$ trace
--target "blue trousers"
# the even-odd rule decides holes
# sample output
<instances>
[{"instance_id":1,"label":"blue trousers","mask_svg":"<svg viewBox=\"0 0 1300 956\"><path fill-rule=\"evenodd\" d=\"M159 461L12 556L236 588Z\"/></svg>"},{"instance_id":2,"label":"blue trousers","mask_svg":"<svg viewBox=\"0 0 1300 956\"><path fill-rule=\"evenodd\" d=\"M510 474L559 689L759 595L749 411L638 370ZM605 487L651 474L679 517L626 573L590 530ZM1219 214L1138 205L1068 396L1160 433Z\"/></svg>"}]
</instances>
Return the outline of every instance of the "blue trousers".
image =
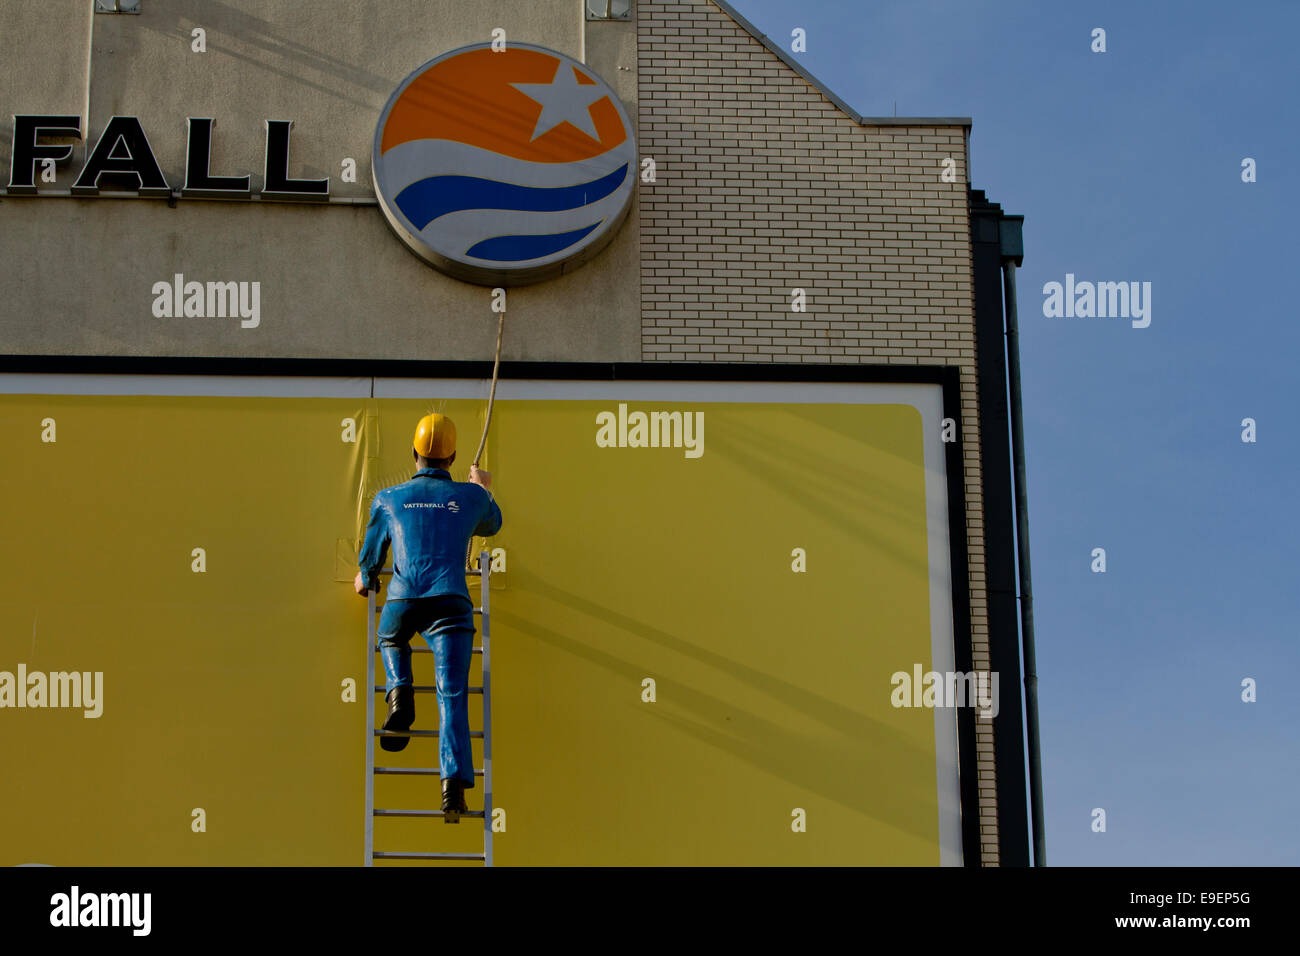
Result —
<instances>
[{"instance_id":1,"label":"blue trousers","mask_svg":"<svg viewBox=\"0 0 1300 956\"><path fill-rule=\"evenodd\" d=\"M416 632L420 632L434 655L439 716L441 778L459 778L468 789L475 786L468 713L468 680L475 632L472 602L458 594L426 598L389 600L382 607L377 633L387 678L386 693L399 686L410 686L413 682L409 642Z\"/></svg>"}]
</instances>

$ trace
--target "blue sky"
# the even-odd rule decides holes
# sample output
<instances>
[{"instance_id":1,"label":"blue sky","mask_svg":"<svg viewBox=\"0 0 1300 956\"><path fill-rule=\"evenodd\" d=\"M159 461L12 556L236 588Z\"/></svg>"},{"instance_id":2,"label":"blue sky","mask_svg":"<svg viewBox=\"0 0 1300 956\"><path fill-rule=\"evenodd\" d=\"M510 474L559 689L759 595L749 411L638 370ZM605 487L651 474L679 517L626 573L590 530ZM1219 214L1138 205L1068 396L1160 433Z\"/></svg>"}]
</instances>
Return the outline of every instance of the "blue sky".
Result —
<instances>
[{"instance_id":1,"label":"blue sky","mask_svg":"<svg viewBox=\"0 0 1300 956\"><path fill-rule=\"evenodd\" d=\"M795 57L850 106L868 116L971 116L971 182L1009 213L1025 215L1025 259L1018 281L1048 862L1053 865L1300 865L1300 828L1294 808L1300 785L1300 702L1287 680L1300 666L1297 451L1297 233L1286 224L1300 210L1292 163L1300 156L1293 43L1300 32L1300 5L1292 2L1037 2L1033 0L732 0L738 11L787 50L792 28L806 29L809 49ZM1081 280L1152 282L1151 325L1140 330L1121 319L1043 317L1043 285L1068 273ZM1106 548L1108 572L1090 572L1090 551ZM1106 29L1107 53L1091 53L1091 30ZM1257 183L1240 181L1244 157L1257 160ZM1093 807L1107 810L1107 832L1090 830ZM1257 421L1257 443L1241 442L1241 420ZM1257 681L1258 702L1241 702L1241 681Z\"/></svg>"}]
</instances>

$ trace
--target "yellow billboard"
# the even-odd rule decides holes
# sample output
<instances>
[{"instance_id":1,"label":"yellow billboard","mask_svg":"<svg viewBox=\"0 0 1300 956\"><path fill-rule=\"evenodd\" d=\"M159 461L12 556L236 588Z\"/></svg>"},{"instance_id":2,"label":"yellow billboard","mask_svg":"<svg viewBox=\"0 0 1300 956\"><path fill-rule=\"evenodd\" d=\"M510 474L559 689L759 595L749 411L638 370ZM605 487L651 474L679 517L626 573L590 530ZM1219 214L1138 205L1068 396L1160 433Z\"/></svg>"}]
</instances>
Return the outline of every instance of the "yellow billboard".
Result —
<instances>
[{"instance_id":1,"label":"yellow billboard","mask_svg":"<svg viewBox=\"0 0 1300 956\"><path fill-rule=\"evenodd\" d=\"M494 864L501 865L932 865L962 863L954 712L897 704L890 675L914 668L952 671L954 642L941 387L917 384L531 380L500 382L484 459L504 520L500 534L473 544L493 554L490 600ZM438 775L372 773L367 763L367 707L385 708L367 673L367 607L350 583L373 492L411 477L411 431L422 414L440 410L460 426L453 479L465 480L483 422L485 382L462 380L0 375L0 430L6 451L0 557L0 746L8 773L0 795L0 865L364 865L369 785L374 808L437 808ZM483 846L483 823L385 815L371 819L374 851L477 853ZM437 767L437 738L415 738L404 752L375 758L397 768ZM416 684L433 684L431 654L414 657ZM433 695L420 696L415 728L437 719ZM471 809L482 810L483 787L466 792ZM481 730L478 700L471 702L471 726Z\"/></svg>"}]
</instances>

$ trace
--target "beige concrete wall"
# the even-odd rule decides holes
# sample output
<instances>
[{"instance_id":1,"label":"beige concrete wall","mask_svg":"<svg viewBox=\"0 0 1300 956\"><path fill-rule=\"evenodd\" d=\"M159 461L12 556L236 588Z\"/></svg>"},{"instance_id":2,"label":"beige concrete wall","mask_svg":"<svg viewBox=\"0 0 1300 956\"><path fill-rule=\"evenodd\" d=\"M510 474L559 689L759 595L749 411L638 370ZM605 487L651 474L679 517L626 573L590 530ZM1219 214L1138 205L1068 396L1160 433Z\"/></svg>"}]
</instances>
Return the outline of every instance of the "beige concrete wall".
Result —
<instances>
[{"instance_id":1,"label":"beige concrete wall","mask_svg":"<svg viewBox=\"0 0 1300 956\"><path fill-rule=\"evenodd\" d=\"M954 365L960 367L974 667L989 668L985 586L965 127L954 125L876 126L857 123L710 0L638 0L637 12L641 155L655 159L658 179L639 194L642 240L642 350L644 361L763 362L835 364ZM991 720L976 720L983 862L996 863L996 808ZM791 312L791 292L806 289L807 312ZM956 182L944 182L940 175L944 158L956 160Z\"/></svg>"},{"instance_id":2,"label":"beige concrete wall","mask_svg":"<svg viewBox=\"0 0 1300 956\"><path fill-rule=\"evenodd\" d=\"M85 116L86 111L86 75L90 37L90 10L93 0L44 0L38 3L15 2L0 2L0 163L5 175L0 178L0 187L7 183L12 133L12 114L32 113Z\"/></svg>"}]
</instances>

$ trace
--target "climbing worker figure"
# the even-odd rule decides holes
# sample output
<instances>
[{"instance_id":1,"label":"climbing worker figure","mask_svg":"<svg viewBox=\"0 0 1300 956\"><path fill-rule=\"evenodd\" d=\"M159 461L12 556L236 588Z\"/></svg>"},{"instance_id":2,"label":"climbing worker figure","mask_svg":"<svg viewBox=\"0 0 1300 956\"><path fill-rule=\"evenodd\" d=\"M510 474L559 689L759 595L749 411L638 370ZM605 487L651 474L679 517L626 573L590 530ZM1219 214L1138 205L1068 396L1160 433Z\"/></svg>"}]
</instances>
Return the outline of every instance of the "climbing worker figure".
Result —
<instances>
[{"instance_id":1,"label":"climbing worker figure","mask_svg":"<svg viewBox=\"0 0 1300 956\"><path fill-rule=\"evenodd\" d=\"M451 419L436 413L421 418L414 434L413 451L417 471L411 480L379 491L373 499L354 588L362 596L379 589L378 574L392 545L393 575L377 629L387 679L385 700L390 704L383 730L407 731L415 719L409 640L418 631L434 653L439 717L443 822L458 823L460 814L467 811L463 791L475 787L468 714L468 681L475 630L473 608L465 580L465 557L471 535L490 536L499 532L503 516L490 491L491 474L472 465L468 482L454 482L447 469L455 459L456 429ZM383 736L379 742L386 751L400 751L408 744L408 736Z\"/></svg>"}]
</instances>

